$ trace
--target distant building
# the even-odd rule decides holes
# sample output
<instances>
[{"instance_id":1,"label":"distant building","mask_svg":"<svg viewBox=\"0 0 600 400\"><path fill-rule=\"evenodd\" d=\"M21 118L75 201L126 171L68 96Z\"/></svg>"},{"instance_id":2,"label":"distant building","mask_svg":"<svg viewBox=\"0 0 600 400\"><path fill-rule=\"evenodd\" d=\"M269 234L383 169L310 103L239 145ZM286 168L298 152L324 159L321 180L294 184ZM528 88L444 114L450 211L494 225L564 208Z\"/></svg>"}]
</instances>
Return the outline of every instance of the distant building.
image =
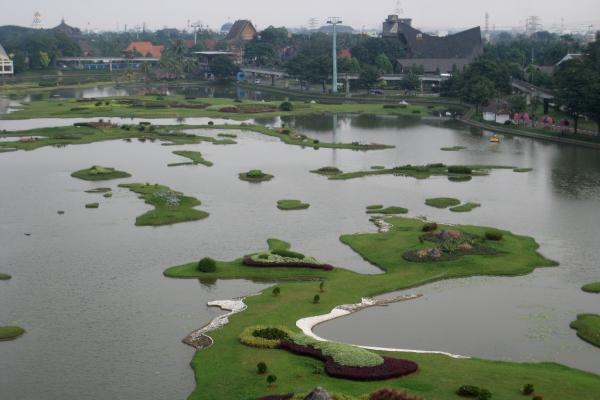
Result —
<instances>
[{"instance_id":1,"label":"distant building","mask_svg":"<svg viewBox=\"0 0 600 400\"><path fill-rule=\"evenodd\" d=\"M507 104L491 103L482 109L483 120L489 122L494 122L498 124L506 124L507 121L510 121L510 111Z\"/></svg>"},{"instance_id":2,"label":"distant building","mask_svg":"<svg viewBox=\"0 0 600 400\"><path fill-rule=\"evenodd\" d=\"M247 20L237 20L232 26L227 35L225 39L227 41L249 41L253 39L258 33L251 21Z\"/></svg>"},{"instance_id":3,"label":"distant building","mask_svg":"<svg viewBox=\"0 0 600 400\"><path fill-rule=\"evenodd\" d=\"M160 59L161 55L164 50L164 45L154 45L148 41L137 41L129 44L127 48L122 51L126 56L133 57L140 53L142 57L144 57Z\"/></svg>"},{"instance_id":4,"label":"distant building","mask_svg":"<svg viewBox=\"0 0 600 400\"><path fill-rule=\"evenodd\" d=\"M397 61L403 69L415 66L422 67L426 73L449 73L453 71L462 69L483 54L483 44L480 27L473 28L465 31L443 37L431 36L412 27L412 20L399 18L398 15L390 15L383 24L383 37L398 38L403 45L405 56Z\"/></svg>"},{"instance_id":5,"label":"distant building","mask_svg":"<svg viewBox=\"0 0 600 400\"><path fill-rule=\"evenodd\" d=\"M73 27L67 24L66 23L64 18L62 18L60 24L52 29L52 30L65 34L67 37L72 38L77 38L83 35L79 28Z\"/></svg>"},{"instance_id":6,"label":"distant building","mask_svg":"<svg viewBox=\"0 0 600 400\"><path fill-rule=\"evenodd\" d=\"M14 67L13 62L9 57L4 49L0 43L0 75L4 76L9 75L13 75L14 73Z\"/></svg>"},{"instance_id":7,"label":"distant building","mask_svg":"<svg viewBox=\"0 0 600 400\"><path fill-rule=\"evenodd\" d=\"M229 22L228 22L224 24L223 24L220 30L220 34L224 36L227 36L233 26L233 23Z\"/></svg>"}]
</instances>

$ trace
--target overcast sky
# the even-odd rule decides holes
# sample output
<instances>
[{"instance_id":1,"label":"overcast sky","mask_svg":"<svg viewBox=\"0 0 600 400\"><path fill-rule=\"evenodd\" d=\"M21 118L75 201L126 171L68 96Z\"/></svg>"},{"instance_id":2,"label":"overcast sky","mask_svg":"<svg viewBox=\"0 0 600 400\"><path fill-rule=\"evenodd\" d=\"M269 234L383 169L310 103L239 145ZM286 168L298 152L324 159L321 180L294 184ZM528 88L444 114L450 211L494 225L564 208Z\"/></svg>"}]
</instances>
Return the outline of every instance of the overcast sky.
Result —
<instances>
[{"instance_id":1,"label":"overcast sky","mask_svg":"<svg viewBox=\"0 0 600 400\"><path fill-rule=\"evenodd\" d=\"M108 30L123 29L125 24L130 28L145 22L150 29L166 27L184 28L189 20L198 21L217 29L225 22L240 19L251 19L261 30L270 25L295 27L306 26L311 17L317 18L322 24L327 16L339 16L347 23L359 29L364 26L368 28L379 27L385 16L393 12L396 7L396 0L295 0L231 0L225 1L185 0L20 0L13 2L2 0L5 4L0 7L0 25L12 24L30 27L35 11L41 12L43 27L52 27L58 24L63 16L70 25L86 28ZM405 0L400 3L405 17L413 17L415 26L426 28L470 27L484 24L486 11L490 14L490 25L500 27L521 26L528 15L538 15L546 28L552 25L560 25L562 18L567 27L578 25L594 25L594 30L600 30L600 0L572 0L568 1L542 0L457 0L450 1L427 0Z\"/></svg>"}]
</instances>

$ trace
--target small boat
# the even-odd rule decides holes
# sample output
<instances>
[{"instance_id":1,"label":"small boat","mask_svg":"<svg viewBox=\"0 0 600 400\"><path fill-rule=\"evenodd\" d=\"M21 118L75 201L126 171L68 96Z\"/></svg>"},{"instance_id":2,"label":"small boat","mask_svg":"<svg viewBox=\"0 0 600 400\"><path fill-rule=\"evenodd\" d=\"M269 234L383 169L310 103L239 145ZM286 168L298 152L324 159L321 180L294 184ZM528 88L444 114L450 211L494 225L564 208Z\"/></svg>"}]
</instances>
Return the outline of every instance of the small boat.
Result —
<instances>
[{"instance_id":1,"label":"small boat","mask_svg":"<svg viewBox=\"0 0 600 400\"><path fill-rule=\"evenodd\" d=\"M500 143L501 141L501 139L496 135L494 135L490 137L489 141L493 143Z\"/></svg>"}]
</instances>

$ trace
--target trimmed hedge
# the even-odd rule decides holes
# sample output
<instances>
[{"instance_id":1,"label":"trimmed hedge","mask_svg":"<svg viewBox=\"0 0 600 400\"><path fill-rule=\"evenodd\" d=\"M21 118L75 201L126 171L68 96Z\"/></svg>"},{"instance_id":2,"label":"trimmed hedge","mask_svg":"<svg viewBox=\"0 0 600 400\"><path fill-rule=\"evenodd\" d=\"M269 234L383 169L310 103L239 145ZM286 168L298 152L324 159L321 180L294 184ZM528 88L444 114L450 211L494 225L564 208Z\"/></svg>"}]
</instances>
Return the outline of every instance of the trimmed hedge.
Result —
<instances>
[{"instance_id":1,"label":"trimmed hedge","mask_svg":"<svg viewBox=\"0 0 600 400\"><path fill-rule=\"evenodd\" d=\"M503 233L499 231L494 231L490 230L485 232L485 237L487 240L494 241L498 241L502 240L503 236Z\"/></svg>"},{"instance_id":2,"label":"trimmed hedge","mask_svg":"<svg viewBox=\"0 0 600 400\"><path fill-rule=\"evenodd\" d=\"M272 254L275 254L284 257L292 258L301 260L305 258L305 255L304 255L300 253L288 250L282 249L276 249L271 251Z\"/></svg>"},{"instance_id":3,"label":"trimmed hedge","mask_svg":"<svg viewBox=\"0 0 600 400\"><path fill-rule=\"evenodd\" d=\"M284 337L290 337L294 333L286 327L280 326L266 326L258 325L245 328L240 334L239 337L240 342L251 347L264 348L277 348L281 343L283 338L275 338L271 339L255 335L258 333L264 332L267 330L273 331L278 331L286 335Z\"/></svg>"},{"instance_id":4,"label":"trimmed hedge","mask_svg":"<svg viewBox=\"0 0 600 400\"><path fill-rule=\"evenodd\" d=\"M247 266L254 267L274 267L295 268L299 268L320 269L324 270L329 271L334 269L334 267L328 264L315 264L303 262L265 262L254 260L249 257L243 258L242 264Z\"/></svg>"}]
</instances>

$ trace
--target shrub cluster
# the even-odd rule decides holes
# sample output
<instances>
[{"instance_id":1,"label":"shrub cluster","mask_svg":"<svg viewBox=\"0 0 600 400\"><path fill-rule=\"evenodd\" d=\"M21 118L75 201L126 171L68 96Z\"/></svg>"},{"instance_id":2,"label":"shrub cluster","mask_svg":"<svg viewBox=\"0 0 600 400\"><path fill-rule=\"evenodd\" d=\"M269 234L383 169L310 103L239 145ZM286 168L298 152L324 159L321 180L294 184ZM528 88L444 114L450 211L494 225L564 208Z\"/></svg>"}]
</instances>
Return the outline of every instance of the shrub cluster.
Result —
<instances>
[{"instance_id":1,"label":"shrub cluster","mask_svg":"<svg viewBox=\"0 0 600 400\"><path fill-rule=\"evenodd\" d=\"M198 270L201 272L208 273L215 272L216 270L216 261L211 258L207 257L205 257L198 262Z\"/></svg>"},{"instance_id":2,"label":"shrub cluster","mask_svg":"<svg viewBox=\"0 0 600 400\"><path fill-rule=\"evenodd\" d=\"M383 358L377 354L368 350L346 344L331 342L321 342L301 334L297 334L290 337L291 342L298 345L310 347L321 351L324 356L332 358L338 365L357 367L371 367L383 364Z\"/></svg>"},{"instance_id":3,"label":"shrub cluster","mask_svg":"<svg viewBox=\"0 0 600 400\"><path fill-rule=\"evenodd\" d=\"M470 385L464 385L459 388L456 393L460 396L464 397L475 398L478 400L489 400L493 397L490 391L486 389L480 388L476 386Z\"/></svg>"},{"instance_id":4,"label":"shrub cluster","mask_svg":"<svg viewBox=\"0 0 600 400\"><path fill-rule=\"evenodd\" d=\"M293 398L294 396L293 392L288 394L278 395L270 395L259 398L258 400L289 400Z\"/></svg>"},{"instance_id":5,"label":"shrub cluster","mask_svg":"<svg viewBox=\"0 0 600 400\"><path fill-rule=\"evenodd\" d=\"M383 388L369 394L369 400L422 400L422 398L409 395L407 392L389 388Z\"/></svg>"},{"instance_id":6,"label":"shrub cluster","mask_svg":"<svg viewBox=\"0 0 600 400\"><path fill-rule=\"evenodd\" d=\"M503 236L502 232L498 231L494 231L490 230L485 232L485 237L487 240L494 241L498 241L502 240Z\"/></svg>"},{"instance_id":7,"label":"shrub cluster","mask_svg":"<svg viewBox=\"0 0 600 400\"><path fill-rule=\"evenodd\" d=\"M309 356L325 362L325 372L330 376L338 378L362 381L374 381L395 378L415 372L418 368L417 364L411 361L382 357L382 362L374 366L347 366L337 363L332 356L325 355L323 351L307 345L298 344L288 341L283 341L280 347L295 354ZM341 345L347 347L353 347L348 345Z\"/></svg>"},{"instance_id":8,"label":"shrub cluster","mask_svg":"<svg viewBox=\"0 0 600 400\"><path fill-rule=\"evenodd\" d=\"M534 393L535 391L533 384L529 383L523 387L521 391L523 395L530 395Z\"/></svg>"},{"instance_id":9,"label":"shrub cluster","mask_svg":"<svg viewBox=\"0 0 600 400\"><path fill-rule=\"evenodd\" d=\"M282 249L276 249L271 251L272 254L275 254L283 257L291 258L303 260L306 256L300 253L288 250Z\"/></svg>"},{"instance_id":10,"label":"shrub cluster","mask_svg":"<svg viewBox=\"0 0 600 400\"><path fill-rule=\"evenodd\" d=\"M254 267L274 267L297 268L322 269L323 270L329 271L334 269L334 267L328 264L323 264L304 262L300 261L296 262L292 261L273 261L254 259L250 257L243 258L242 264L247 266Z\"/></svg>"},{"instance_id":11,"label":"shrub cluster","mask_svg":"<svg viewBox=\"0 0 600 400\"><path fill-rule=\"evenodd\" d=\"M240 342L251 347L264 348L275 348L279 346L284 338L290 337L294 333L290 330L281 326L263 326L259 325L245 328L240 334L239 337ZM273 338L267 338L260 335L270 336ZM254 334L258 332L258 336Z\"/></svg>"}]
</instances>

